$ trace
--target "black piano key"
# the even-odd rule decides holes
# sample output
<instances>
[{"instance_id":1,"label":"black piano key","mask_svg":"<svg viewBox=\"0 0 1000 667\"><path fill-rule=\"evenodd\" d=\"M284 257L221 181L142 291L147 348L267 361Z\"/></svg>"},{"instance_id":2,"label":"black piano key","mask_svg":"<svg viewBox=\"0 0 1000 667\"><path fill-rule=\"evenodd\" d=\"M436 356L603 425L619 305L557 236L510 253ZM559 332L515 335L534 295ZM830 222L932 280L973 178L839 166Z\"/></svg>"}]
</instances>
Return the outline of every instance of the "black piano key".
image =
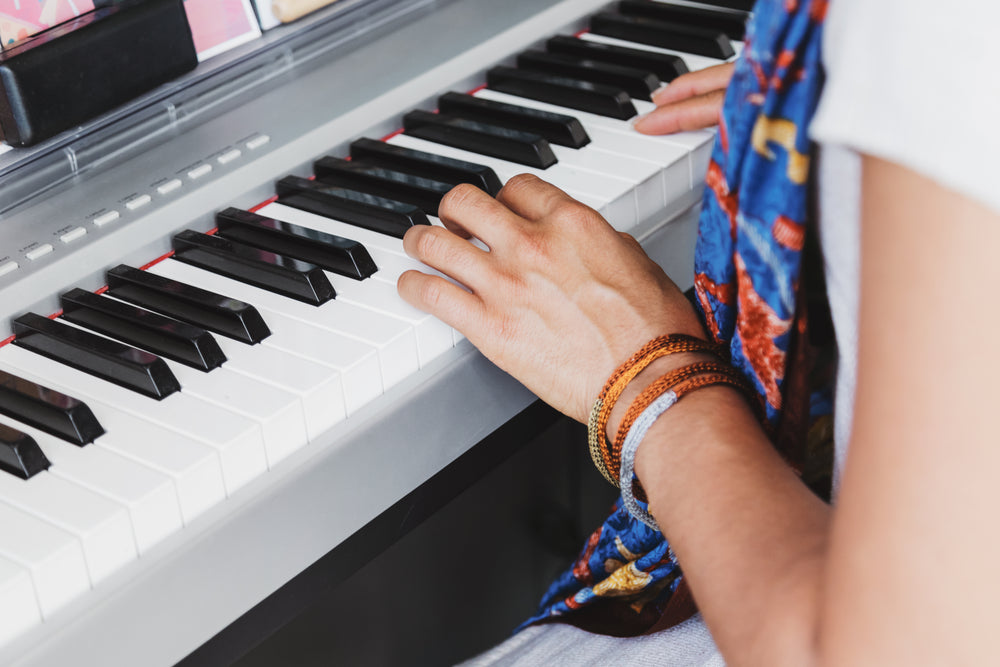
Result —
<instances>
[{"instance_id":1,"label":"black piano key","mask_svg":"<svg viewBox=\"0 0 1000 667\"><path fill-rule=\"evenodd\" d=\"M554 54L541 51L527 51L518 55L516 64L519 68L549 73L589 82L614 86L627 92L632 98L651 101L653 92L662 85L658 77L652 72L625 66L605 63L561 54Z\"/></svg>"},{"instance_id":2,"label":"black piano key","mask_svg":"<svg viewBox=\"0 0 1000 667\"><path fill-rule=\"evenodd\" d=\"M453 185L421 176L392 170L388 168L355 160L345 160L332 157L324 157L314 163L314 171L318 180L328 184L346 187L383 197L392 198L412 204L418 207L428 215L437 216L440 203L444 195L452 189Z\"/></svg>"},{"instance_id":3,"label":"black piano key","mask_svg":"<svg viewBox=\"0 0 1000 667\"><path fill-rule=\"evenodd\" d=\"M34 313L28 313L14 319L15 344L36 353L141 394L160 400L179 390L181 386L170 369L161 358L139 349Z\"/></svg>"},{"instance_id":4,"label":"black piano key","mask_svg":"<svg viewBox=\"0 0 1000 667\"><path fill-rule=\"evenodd\" d=\"M490 89L599 115L627 121L638 114L627 93L619 88L602 84L591 83L544 73L505 67L495 67L487 72L487 84Z\"/></svg>"},{"instance_id":5,"label":"black piano key","mask_svg":"<svg viewBox=\"0 0 1000 667\"><path fill-rule=\"evenodd\" d=\"M62 393L0 370L0 413L4 414L78 446L86 445L106 432L86 404Z\"/></svg>"},{"instance_id":6,"label":"black piano key","mask_svg":"<svg viewBox=\"0 0 1000 667\"><path fill-rule=\"evenodd\" d=\"M641 16L659 20L712 29L723 32L732 40L743 41L745 34L746 15L712 10L706 8L668 4L654 0L623 0L618 7L619 12L626 15Z\"/></svg>"},{"instance_id":7,"label":"black piano key","mask_svg":"<svg viewBox=\"0 0 1000 667\"><path fill-rule=\"evenodd\" d=\"M571 116L533 109L476 97L472 95L450 92L438 98L439 109L443 113L522 130L542 136L551 143L574 148L581 148L589 143L590 139L579 120Z\"/></svg>"},{"instance_id":8,"label":"black piano key","mask_svg":"<svg viewBox=\"0 0 1000 667\"><path fill-rule=\"evenodd\" d=\"M546 139L536 134L448 115L416 110L406 114L403 119L404 133L422 139L544 170L556 163L557 159Z\"/></svg>"},{"instance_id":9,"label":"black piano key","mask_svg":"<svg viewBox=\"0 0 1000 667\"><path fill-rule=\"evenodd\" d=\"M360 160L373 164L378 164L392 169L425 176L454 186L465 182L476 186L495 197L503 185L493 170L486 166L407 148L370 139L363 138L353 142L350 147L351 160Z\"/></svg>"},{"instance_id":10,"label":"black piano key","mask_svg":"<svg viewBox=\"0 0 1000 667\"><path fill-rule=\"evenodd\" d=\"M310 304L318 306L334 298L335 291L322 269L316 265L233 241L189 230L185 230L173 236L172 243L175 252L174 259Z\"/></svg>"},{"instance_id":11,"label":"black piano key","mask_svg":"<svg viewBox=\"0 0 1000 667\"><path fill-rule=\"evenodd\" d=\"M255 307L242 301L124 265L120 265L107 272L110 295L179 320L248 344L256 344L270 335L270 330Z\"/></svg>"},{"instance_id":12,"label":"black piano key","mask_svg":"<svg viewBox=\"0 0 1000 667\"><path fill-rule=\"evenodd\" d=\"M329 185L294 176L288 176L278 181L276 190L279 196L279 203L304 210L401 239L408 228L418 224L430 224L422 210L411 204L356 191L352 189Z\"/></svg>"},{"instance_id":13,"label":"black piano key","mask_svg":"<svg viewBox=\"0 0 1000 667\"><path fill-rule=\"evenodd\" d=\"M718 30L689 26L673 22L660 21L638 16L626 16L610 13L598 13L591 18L590 27L593 33L625 40L724 60L734 56L735 52L726 34Z\"/></svg>"},{"instance_id":14,"label":"black piano key","mask_svg":"<svg viewBox=\"0 0 1000 667\"><path fill-rule=\"evenodd\" d=\"M356 241L230 207L216 214L216 222L220 236L263 249L271 249L283 255L311 263L338 274L359 280L367 278L377 271L377 267L366 248Z\"/></svg>"},{"instance_id":15,"label":"black piano key","mask_svg":"<svg viewBox=\"0 0 1000 667\"><path fill-rule=\"evenodd\" d=\"M568 36L556 36L546 41L546 49L551 53L569 55L596 61L626 66L654 73L663 81L669 82L689 71L682 57L672 54L660 53L584 40Z\"/></svg>"},{"instance_id":16,"label":"black piano key","mask_svg":"<svg viewBox=\"0 0 1000 667\"><path fill-rule=\"evenodd\" d=\"M102 334L203 371L209 371L222 365L227 359L215 339L204 329L110 298L79 289L74 289L61 296L62 318Z\"/></svg>"},{"instance_id":17,"label":"black piano key","mask_svg":"<svg viewBox=\"0 0 1000 667\"><path fill-rule=\"evenodd\" d=\"M702 4L712 5L724 8L749 12L753 10L756 0L697 0Z\"/></svg>"},{"instance_id":18,"label":"black piano key","mask_svg":"<svg viewBox=\"0 0 1000 667\"><path fill-rule=\"evenodd\" d=\"M49 468L50 463L38 445L32 437L12 427L0 423L0 469L23 479L28 479L36 474Z\"/></svg>"}]
</instances>

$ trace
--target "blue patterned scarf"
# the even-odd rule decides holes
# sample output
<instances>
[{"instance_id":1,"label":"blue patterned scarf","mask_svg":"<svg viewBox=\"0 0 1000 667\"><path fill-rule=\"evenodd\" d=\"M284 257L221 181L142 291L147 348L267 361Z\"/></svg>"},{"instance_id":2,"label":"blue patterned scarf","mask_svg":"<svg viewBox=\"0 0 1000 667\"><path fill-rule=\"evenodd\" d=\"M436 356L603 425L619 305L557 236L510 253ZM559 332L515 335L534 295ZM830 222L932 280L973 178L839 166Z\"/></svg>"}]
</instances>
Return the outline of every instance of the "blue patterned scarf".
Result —
<instances>
[{"instance_id":1,"label":"blue patterned scarf","mask_svg":"<svg viewBox=\"0 0 1000 667\"><path fill-rule=\"evenodd\" d=\"M820 41L827 0L760 0L748 27L745 45L726 96L706 183L695 260L695 287L706 329L717 341L728 343L732 362L754 385L766 410L766 427L790 462L801 469L808 428L830 410L828 374L820 391L806 383L803 367L806 312L802 272L810 198L811 144L806 130L816 108L822 86ZM547 620L572 623L590 631L623 636L642 634L657 624L684 576L663 535L632 518L622 507L620 499L607 519L591 536L576 562L549 587L536 614L520 627Z\"/></svg>"}]
</instances>

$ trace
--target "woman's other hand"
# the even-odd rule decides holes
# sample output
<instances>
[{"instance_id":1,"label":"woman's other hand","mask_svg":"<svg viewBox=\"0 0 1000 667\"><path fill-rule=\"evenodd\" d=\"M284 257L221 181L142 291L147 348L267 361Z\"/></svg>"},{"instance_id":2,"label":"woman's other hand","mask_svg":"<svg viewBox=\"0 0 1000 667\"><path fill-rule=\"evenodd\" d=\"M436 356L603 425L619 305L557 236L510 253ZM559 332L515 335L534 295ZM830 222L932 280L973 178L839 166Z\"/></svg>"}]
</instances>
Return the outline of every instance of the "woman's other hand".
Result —
<instances>
[{"instance_id":1,"label":"woman's other hand","mask_svg":"<svg viewBox=\"0 0 1000 667\"><path fill-rule=\"evenodd\" d=\"M705 128L717 125L725 94L726 89L732 76L734 65L729 62L682 75L652 96L657 109L636 120L634 126L637 131L645 134L660 135Z\"/></svg>"},{"instance_id":2,"label":"woman's other hand","mask_svg":"<svg viewBox=\"0 0 1000 667\"><path fill-rule=\"evenodd\" d=\"M510 180L495 199L473 186L459 185L442 200L439 215L446 228L415 225L403 238L407 253L461 283L467 290L441 277L410 270L399 277L398 291L405 300L458 329L492 361L514 376L545 401L577 420L585 421L594 400L611 372L650 339L668 332L704 336L699 320L681 292L631 236L615 231L598 213L533 175L520 175ZM471 234L490 248L488 252L466 240Z\"/></svg>"}]
</instances>

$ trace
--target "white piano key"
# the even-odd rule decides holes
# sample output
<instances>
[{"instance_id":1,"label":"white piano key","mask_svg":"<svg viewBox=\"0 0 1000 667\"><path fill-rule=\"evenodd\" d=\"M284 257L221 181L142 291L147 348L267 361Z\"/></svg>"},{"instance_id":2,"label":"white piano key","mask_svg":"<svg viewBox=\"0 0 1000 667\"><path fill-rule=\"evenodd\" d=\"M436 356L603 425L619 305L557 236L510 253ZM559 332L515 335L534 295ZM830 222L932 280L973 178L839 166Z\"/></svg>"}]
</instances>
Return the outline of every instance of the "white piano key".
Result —
<instances>
[{"instance_id":1,"label":"white piano key","mask_svg":"<svg viewBox=\"0 0 1000 667\"><path fill-rule=\"evenodd\" d=\"M41 621L41 614L35 594L30 572L23 567L6 558L0 557L0 646L18 636Z\"/></svg>"},{"instance_id":2,"label":"white piano key","mask_svg":"<svg viewBox=\"0 0 1000 667\"><path fill-rule=\"evenodd\" d=\"M175 361L162 358L180 383L182 392L192 398L201 400L257 422L261 429L268 458L268 465L271 466L306 444L308 439L303 408L298 396L266 382L234 372L226 368L216 368L209 372L197 370ZM88 331L87 327L67 322L71 326ZM97 332L95 335L115 339Z\"/></svg>"},{"instance_id":3,"label":"white piano key","mask_svg":"<svg viewBox=\"0 0 1000 667\"><path fill-rule=\"evenodd\" d=\"M626 181L608 178L566 164L558 163L545 170L536 169L494 158L401 134L388 139L388 143L491 167L503 183L519 173L530 173L558 187L576 199L600 212L607 218L624 227L630 227L636 223L636 203L634 194Z\"/></svg>"},{"instance_id":4,"label":"white piano key","mask_svg":"<svg viewBox=\"0 0 1000 667\"><path fill-rule=\"evenodd\" d=\"M260 308L269 310L343 334L374 346L378 350L383 387L387 389L419 369L416 338L413 328L399 321L334 299L318 307L299 302L168 258L149 268L150 272L201 287L251 303Z\"/></svg>"},{"instance_id":5,"label":"white piano key","mask_svg":"<svg viewBox=\"0 0 1000 667\"><path fill-rule=\"evenodd\" d=\"M94 413L98 421L113 438L99 437L89 447L107 449L170 476L175 483L185 524L226 497L226 492L219 453L215 449L118 409L89 395L84 400ZM54 389L70 390L43 378L19 371L25 376Z\"/></svg>"},{"instance_id":6,"label":"white piano key","mask_svg":"<svg viewBox=\"0 0 1000 667\"><path fill-rule=\"evenodd\" d=\"M400 298L394 285L372 280L358 281L328 273L329 278L337 293L337 299L381 312L405 322L414 327L416 333L419 359L421 367L442 354L453 346L452 328L434 317L411 306Z\"/></svg>"},{"instance_id":7,"label":"white piano key","mask_svg":"<svg viewBox=\"0 0 1000 667\"><path fill-rule=\"evenodd\" d=\"M75 535L80 541L84 552L91 583L95 585L122 566L138 557L130 516L126 507L90 490L59 477L48 471L43 471L26 480L21 479L6 473L0 474L0 497L2 501L49 522Z\"/></svg>"},{"instance_id":8,"label":"white piano key","mask_svg":"<svg viewBox=\"0 0 1000 667\"><path fill-rule=\"evenodd\" d=\"M203 372L166 359L167 363L181 384L182 393L256 422L261 429L269 468L306 444L308 439L303 406L297 395L274 386L264 381L235 372L223 367L207 372Z\"/></svg>"},{"instance_id":9,"label":"white piano key","mask_svg":"<svg viewBox=\"0 0 1000 667\"><path fill-rule=\"evenodd\" d=\"M148 398L13 345L0 346L0 365L10 368L12 372L25 373L36 381L64 392L88 403L110 404L120 410L208 445L218 452L225 477L227 490L231 493L267 470L265 451L261 431L256 423L228 411L202 403L178 391L161 401Z\"/></svg>"},{"instance_id":10,"label":"white piano key","mask_svg":"<svg viewBox=\"0 0 1000 667\"><path fill-rule=\"evenodd\" d=\"M91 588L82 546L73 535L40 519L4 503L0 504L0 555L24 567L30 572L34 590L43 619L51 615L73 599Z\"/></svg>"},{"instance_id":11,"label":"white piano key","mask_svg":"<svg viewBox=\"0 0 1000 667\"><path fill-rule=\"evenodd\" d=\"M219 340L220 344L228 359L222 368L247 378L253 378L290 392L299 398L304 414L307 438L311 440L345 418L344 392L340 373L334 369L264 344L249 346L235 341Z\"/></svg>"},{"instance_id":12,"label":"white piano key","mask_svg":"<svg viewBox=\"0 0 1000 667\"><path fill-rule=\"evenodd\" d=\"M90 445L81 448L39 431L25 427L21 429L30 433L52 464L48 472L105 496L124 506L128 510L133 534L140 555L182 527L183 523L175 487L169 477L106 449Z\"/></svg>"},{"instance_id":13,"label":"white piano key","mask_svg":"<svg viewBox=\"0 0 1000 667\"><path fill-rule=\"evenodd\" d=\"M595 145L610 152L636 157L659 164L663 168L665 198L668 204L684 195L693 187L692 144L693 140L699 146L711 144L707 135L702 133L680 133L686 137L678 141L679 134L666 137L642 135L635 131L628 122L603 117L484 88L474 94L478 97L558 113L571 114L580 121ZM703 172L699 177L699 183L703 178Z\"/></svg>"}]
</instances>

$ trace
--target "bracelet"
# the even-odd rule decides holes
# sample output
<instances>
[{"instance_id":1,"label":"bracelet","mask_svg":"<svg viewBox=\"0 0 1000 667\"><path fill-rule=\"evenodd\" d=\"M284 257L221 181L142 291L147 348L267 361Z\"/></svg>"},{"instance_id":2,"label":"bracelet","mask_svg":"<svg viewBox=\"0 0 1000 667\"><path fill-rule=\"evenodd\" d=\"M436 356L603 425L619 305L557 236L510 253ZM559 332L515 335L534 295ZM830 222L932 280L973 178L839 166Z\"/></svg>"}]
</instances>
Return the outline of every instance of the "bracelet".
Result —
<instances>
[{"instance_id":1,"label":"bracelet","mask_svg":"<svg viewBox=\"0 0 1000 667\"><path fill-rule=\"evenodd\" d=\"M635 457L640 444L655 421L686 394L703 387L721 384L741 384L730 373L725 374L709 374L698 376L676 389L669 389L655 398L631 424L620 451L621 458L619 480L623 505L633 517L654 530L660 531L659 525L648 510L639 505L639 501L648 502L634 474Z\"/></svg>"},{"instance_id":2,"label":"bracelet","mask_svg":"<svg viewBox=\"0 0 1000 667\"><path fill-rule=\"evenodd\" d=\"M619 426L615 440L612 444L607 438L602 439L601 446L601 454L604 465L610 471L617 471L619 467L621 445L625 436L636 416L654 399L665 391L685 380L703 373L723 373L730 367L717 362L696 362L670 372L654 381L659 390L649 394L648 399L639 404L637 399L644 396L645 391L631 404ZM616 475L613 484L618 485L618 480Z\"/></svg>"},{"instance_id":3,"label":"bracelet","mask_svg":"<svg viewBox=\"0 0 1000 667\"><path fill-rule=\"evenodd\" d=\"M720 357L724 355L725 345L710 342L684 334L673 334L658 337L650 341L615 370L602 389L591 411L588 421L588 443L591 456L595 466L610 483L617 485L616 477L607 467L601 450L606 437L605 433L610 412L627 384L653 361L663 356L678 352L699 351L708 352Z\"/></svg>"},{"instance_id":4,"label":"bracelet","mask_svg":"<svg viewBox=\"0 0 1000 667\"><path fill-rule=\"evenodd\" d=\"M732 367L719 365L719 368L703 374L683 379L681 383L675 382L668 375L661 378L645 389L635 400L620 425L613 452L613 465L620 468L622 460L625 436L631 429L637 414L641 412L664 391L672 391L678 400L692 391L706 386L719 385L728 385L740 390L752 405L754 404L751 398L754 394L746 378ZM638 500L646 501L646 495L640 484L632 492Z\"/></svg>"}]
</instances>

